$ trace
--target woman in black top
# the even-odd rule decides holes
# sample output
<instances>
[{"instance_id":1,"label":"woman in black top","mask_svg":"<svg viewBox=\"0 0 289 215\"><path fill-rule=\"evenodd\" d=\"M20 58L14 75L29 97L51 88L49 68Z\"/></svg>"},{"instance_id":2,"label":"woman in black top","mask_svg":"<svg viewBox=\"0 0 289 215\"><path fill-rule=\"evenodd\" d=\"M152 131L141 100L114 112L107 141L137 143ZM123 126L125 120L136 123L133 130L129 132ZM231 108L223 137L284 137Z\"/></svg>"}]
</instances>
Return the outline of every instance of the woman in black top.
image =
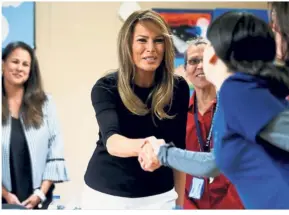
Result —
<instances>
[{"instance_id":1,"label":"woman in black top","mask_svg":"<svg viewBox=\"0 0 289 215\"><path fill-rule=\"evenodd\" d=\"M140 209L144 208L155 209L172 209L176 204L183 205L185 175L181 172L160 166L157 159L150 168L150 172L142 170L138 158L140 151L152 151L153 149L148 138L153 136L159 139L163 139L167 142L173 142L178 148L185 148L186 125L189 96L189 87L183 78L174 76L174 49L169 28L160 15L150 10L134 12L124 23L119 33L118 44L119 69L115 72L105 76L97 81L92 90L91 97L99 128L99 140L87 168L84 179L86 184L82 204L82 209Z\"/></svg>"},{"instance_id":2,"label":"woman in black top","mask_svg":"<svg viewBox=\"0 0 289 215\"><path fill-rule=\"evenodd\" d=\"M41 77L37 59L33 49L28 45L20 41L16 41L8 44L3 50L2 57L2 134L1 138L2 152L2 204L6 204L21 205L29 209L46 209L52 200L52 195L55 183L67 181L68 179L63 154L63 144L61 139L57 121L56 112L50 96L45 93L42 87Z\"/></svg>"}]
</instances>

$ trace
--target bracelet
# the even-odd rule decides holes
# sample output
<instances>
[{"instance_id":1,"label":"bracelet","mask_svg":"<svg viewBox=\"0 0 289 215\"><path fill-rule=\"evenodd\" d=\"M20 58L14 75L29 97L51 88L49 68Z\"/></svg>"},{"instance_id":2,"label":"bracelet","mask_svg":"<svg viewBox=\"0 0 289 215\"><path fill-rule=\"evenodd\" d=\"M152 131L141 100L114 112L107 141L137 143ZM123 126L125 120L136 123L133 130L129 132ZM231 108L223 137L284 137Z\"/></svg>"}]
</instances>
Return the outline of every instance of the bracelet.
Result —
<instances>
[{"instance_id":1,"label":"bracelet","mask_svg":"<svg viewBox=\"0 0 289 215\"><path fill-rule=\"evenodd\" d=\"M42 204L46 199L46 198L45 194L39 189L34 190L34 191L33 195L34 194L40 198Z\"/></svg>"},{"instance_id":2,"label":"bracelet","mask_svg":"<svg viewBox=\"0 0 289 215\"><path fill-rule=\"evenodd\" d=\"M172 143L174 142L171 142L166 144L162 147L165 147L165 154L163 160L163 165L170 168L172 167L169 165L167 159L168 161L168 152L169 148L174 147L176 146Z\"/></svg>"}]
</instances>

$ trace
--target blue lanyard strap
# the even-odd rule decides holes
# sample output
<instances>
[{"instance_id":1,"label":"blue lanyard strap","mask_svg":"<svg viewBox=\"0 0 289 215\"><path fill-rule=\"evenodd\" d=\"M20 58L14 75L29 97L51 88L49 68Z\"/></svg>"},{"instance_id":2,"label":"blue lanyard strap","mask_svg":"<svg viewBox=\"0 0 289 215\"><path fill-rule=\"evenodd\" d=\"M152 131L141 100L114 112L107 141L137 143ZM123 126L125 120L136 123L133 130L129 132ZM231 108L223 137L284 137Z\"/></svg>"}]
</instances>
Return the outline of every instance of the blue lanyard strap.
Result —
<instances>
[{"instance_id":1,"label":"blue lanyard strap","mask_svg":"<svg viewBox=\"0 0 289 215\"><path fill-rule=\"evenodd\" d=\"M198 110L197 101L197 97L195 94L194 103L194 118L196 127L197 135L198 142L200 145L201 150L205 152L209 152L210 151L210 147L212 135L213 125L213 120L216 108L214 105L213 112L212 121L208 135L206 139L206 143L204 143L201 130L198 119Z\"/></svg>"}]
</instances>

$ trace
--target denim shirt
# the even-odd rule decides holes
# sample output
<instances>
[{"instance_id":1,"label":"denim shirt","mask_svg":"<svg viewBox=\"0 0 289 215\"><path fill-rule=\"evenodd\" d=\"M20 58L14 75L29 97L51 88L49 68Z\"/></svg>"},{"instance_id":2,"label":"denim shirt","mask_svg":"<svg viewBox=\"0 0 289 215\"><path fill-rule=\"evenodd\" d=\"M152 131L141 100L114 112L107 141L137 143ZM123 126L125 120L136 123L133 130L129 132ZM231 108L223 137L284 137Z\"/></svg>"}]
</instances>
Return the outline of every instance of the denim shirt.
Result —
<instances>
[{"instance_id":1,"label":"denim shirt","mask_svg":"<svg viewBox=\"0 0 289 215\"><path fill-rule=\"evenodd\" d=\"M162 165L174 168L183 172L200 177L214 177L220 174L220 170L217 168L215 160L214 151L208 152L196 152L179 149L175 147L171 144L166 144L161 146L157 156L160 161ZM269 143L285 151L289 152L289 110L286 110L278 115L275 119L270 122L260 134L259 136L263 139ZM214 129L217 130L218 128Z\"/></svg>"}]
</instances>

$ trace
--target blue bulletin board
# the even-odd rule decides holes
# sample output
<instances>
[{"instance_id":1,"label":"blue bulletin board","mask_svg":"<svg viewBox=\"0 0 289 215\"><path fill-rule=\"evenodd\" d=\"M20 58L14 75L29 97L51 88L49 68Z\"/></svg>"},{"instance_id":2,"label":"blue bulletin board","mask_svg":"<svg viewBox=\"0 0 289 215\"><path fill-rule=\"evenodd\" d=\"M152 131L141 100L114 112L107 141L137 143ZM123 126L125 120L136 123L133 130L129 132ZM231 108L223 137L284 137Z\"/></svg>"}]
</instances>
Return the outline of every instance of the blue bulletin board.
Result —
<instances>
[{"instance_id":1,"label":"blue bulletin board","mask_svg":"<svg viewBox=\"0 0 289 215\"><path fill-rule=\"evenodd\" d=\"M256 9L240 9L220 8L216 8L213 12L213 19L211 20L214 20L219 16L227 12L232 11L243 11L251 13L268 23L269 23L269 21L268 10Z\"/></svg>"},{"instance_id":2,"label":"blue bulletin board","mask_svg":"<svg viewBox=\"0 0 289 215\"><path fill-rule=\"evenodd\" d=\"M2 5L2 49L9 43L13 41L22 41L28 44L33 48L35 48L35 2L3 2Z\"/></svg>"}]
</instances>

